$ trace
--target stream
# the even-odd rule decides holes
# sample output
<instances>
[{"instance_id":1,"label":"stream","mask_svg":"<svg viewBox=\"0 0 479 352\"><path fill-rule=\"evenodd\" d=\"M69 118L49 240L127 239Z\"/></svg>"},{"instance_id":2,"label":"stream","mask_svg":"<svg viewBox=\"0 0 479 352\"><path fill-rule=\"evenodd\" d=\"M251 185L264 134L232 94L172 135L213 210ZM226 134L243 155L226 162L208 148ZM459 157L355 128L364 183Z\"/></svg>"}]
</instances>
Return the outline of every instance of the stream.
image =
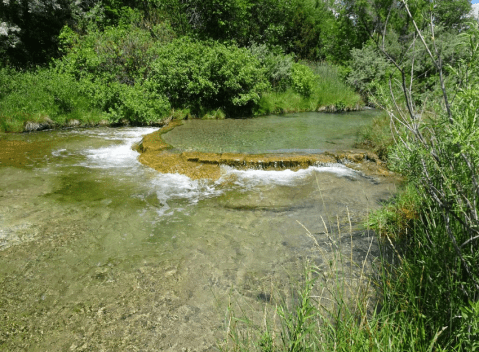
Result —
<instances>
[{"instance_id":1,"label":"stream","mask_svg":"<svg viewBox=\"0 0 479 352\"><path fill-rule=\"evenodd\" d=\"M327 266L332 257L332 241L357 262L378 254L373 235L362 225L366 215L395 193L395 180L364 174L340 164L313 166L298 171L284 170L239 170L224 166L218 180L193 180L181 174L162 174L141 164L132 146L157 128L103 128L54 131L0 136L0 350L11 351L218 351L217 345L226 336L228 307L260 318L265 305L275 308L270 298L277 293L288 292L308 259L319 267ZM303 143L319 137L305 121L302 136L288 145L257 143L260 151L302 151L317 150L313 142ZM182 137L175 145L180 150L197 142ZM230 130L247 129L245 121L231 121ZM205 138L202 130L200 140L220 141L219 146L227 145L219 137ZM255 140L248 140L241 144L250 147L236 151L249 153ZM349 135L334 142L347 147ZM185 124L198 131L201 120ZM175 137L174 130L164 136L171 144ZM276 121L279 136L286 127ZM218 125L205 120L217 132ZM274 127L268 127L268 133L275 136ZM215 145L197 147L215 150ZM323 128L331 138L331 130Z\"/></svg>"}]
</instances>

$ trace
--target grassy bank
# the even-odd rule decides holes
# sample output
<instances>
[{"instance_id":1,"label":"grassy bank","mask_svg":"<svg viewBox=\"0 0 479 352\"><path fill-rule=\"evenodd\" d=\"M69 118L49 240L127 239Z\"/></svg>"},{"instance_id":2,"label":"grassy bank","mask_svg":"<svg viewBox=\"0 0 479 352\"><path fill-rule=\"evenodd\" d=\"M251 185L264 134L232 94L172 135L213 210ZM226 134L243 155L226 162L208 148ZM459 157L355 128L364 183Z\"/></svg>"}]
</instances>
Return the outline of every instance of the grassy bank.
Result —
<instances>
[{"instance_id":1,"label":"grassy bank","mask_svg":"<svg viewBox=\"0 0 479 352\"><path fill-rule=\"evenodd\" d=\"M222 119L231 115L225 113L233 108L197 106L194 108L189 104L172 105L167 99L157 100L158 95L147 91L135 91L134 87L118 84L95 83L83 78L77 79L72 75L52 68L22 72L6 69L0 69L0 132L19 132L39 129L120 124L147 125L162 124L167 118L181 119L186 118ZM304 95L297 92L293 87L289 86L283 90L267 89L258 93L258 101L244 117L307 111L347 111L361 108L361 98L348 87L339 81L339 77L329 75L324 77L315 74L310 95Z\"/></svg>"},{"instance_id":2,"label":"grassy bank","mask_svg":"<svg viewBox=\"0 0 479 352\"><path fill-rule=\"evenodd\" d=\"M353 262L347 252L348 244L340 244L331 248L335 255L326 270L309 262L305 264L305 274L292 280L296 282L286 296L279 291L272 294L273 299L264 307L263 321L255 321L248 316L248 311L231 306L227 313L227 335L220 345L223 351L258 351L262 352L285 351L392 351L476 351L479 346L479 306L476 289L470 286L472 278L465 276L465 269L454 254L453 246L439 215L426 206L426 198L411 184L401 191L396 198L381 210L372 214L367 224L372 236L377 236L381 249L381 257L373 259L367 256L363 262ZM323 258L321 249L318 245L318 255ZM453 234L459 237L460 231ZM305 235L312 236L307 230Z\"/></svg>"},{"instance_id":3,"label":"grassy bank","mask_svg":"<svg viewBox=\"0 0 479 352\"><path fill-rule=\"evenodd\" d=\"M264 93L261 98L255 111L255 115L277 114L306 111L317 111L338 112L358 110L364 106L360 96L355 92L342 79L338 71L338 67L325 63L304 63L311 69L312 77L311 88L309 94L299 94L298 90L290 87L283 91L272 91Z\"/></svg>"},{"instance_id":4,"label":"grassy bank","mask_svg":"<svg viewBox=\"0 0 479 352\"><path fill-rule=\"evenodd\" d=\"M265 45L253 45L247 48L234 44L199 40L188 37L177 38L164 24L150 30L132 24L125 26L109 27L104 30L93 30L82 36L65 26L60 36L64 56L54 61L49 67L20 71L6 68L0 69L0 132L20 132L34 127L49 128L68 126L91 126L99 124L118 124L149 125L160 124L169 117L180 118L188 117L214 119L230 117L247 117L264 114L319 110L342 111L360 108L362 103L358 94L342 82L335 67L326 64L310 65L295 61L293 56L277 50L273 51Z\"/></svg>"},{"instance_id":5,"label":"grassy bank","mask_svg":"<svg viewBox=\"0 0 479 352\"><path fill-rule=\"evenodd\" d=\"M52 74L51 70L43 69L31 72L19 72L12 70L0 69L0 132L23 132L27 123L40 124L50 128L79 125L96 125L102 123L106 123L108 119L105 113L93 106L87 96L79 94L80 88L78 83L68 75Z\"/></svg>"}]
</instances>

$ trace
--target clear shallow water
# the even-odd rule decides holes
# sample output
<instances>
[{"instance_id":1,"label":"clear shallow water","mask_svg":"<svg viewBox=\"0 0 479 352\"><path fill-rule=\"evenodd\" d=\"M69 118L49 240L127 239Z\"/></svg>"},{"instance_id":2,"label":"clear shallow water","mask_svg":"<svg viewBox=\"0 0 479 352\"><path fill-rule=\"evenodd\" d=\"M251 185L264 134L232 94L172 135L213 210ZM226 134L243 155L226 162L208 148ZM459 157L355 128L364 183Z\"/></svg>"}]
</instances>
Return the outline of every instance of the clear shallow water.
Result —
<instances>
[{"instance_id":1,"label":"clear shallow water","mask_svg":"<svg viewBox=\"0 0 479 352\"><path fill-rule=\"evenodd\" d=\"M224 120L187 120L184 124L163 135L164 140L171 145L181 150L189 150L220 153L226 152L239 153L285 153L289 152L320 153L325 151L351 149L356 141L359 127L368 123L379 113L375 111L360 111L338 114L312 112L284 115L286 116L271 116L252 119Z\"/></svg>"},{"instance_id":2,"label":"clear shallow water","mask_svg":"<svg viewBox=\"0 0 479 352\"><path fill-rule=\"evenodd\" d=\"M241 171L227 168L219 181L192 180L182 175L160 174L140 164L130 146L155 129L130 128L96 129L3 136L3 138L25 141L33 150L22 167L0 163L0 349L11 351L180 351L184 348L193 351L215 351L217 341L223 338L226 329L225 314L229 301L261 317L262 307L271 291L284 292L288 289L290 280L301 273L305 258L309 257L320 266L328 262L330 239L326 236L323 220L329 225L339 223L344 237L344 250L349 253L348 215L357 224L368 211L395 192L394 185L385 180L369 178L340 165L297 171ZM355 231L355 260L364 257L371 239L365 231ZM320 256L298 221L310 230L317 241L324 246L324 253Z\"/></svg>"}]
</instances>

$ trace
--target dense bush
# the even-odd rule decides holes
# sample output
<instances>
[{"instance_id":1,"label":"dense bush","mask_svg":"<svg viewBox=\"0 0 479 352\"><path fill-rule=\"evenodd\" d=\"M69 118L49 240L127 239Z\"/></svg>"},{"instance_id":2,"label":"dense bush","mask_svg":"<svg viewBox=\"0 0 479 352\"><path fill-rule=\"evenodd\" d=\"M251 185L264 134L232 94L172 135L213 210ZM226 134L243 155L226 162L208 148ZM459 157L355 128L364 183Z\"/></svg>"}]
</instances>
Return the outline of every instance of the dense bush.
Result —
<instances>
[{"instance_id":1,"label":"dense bush","mask_svg":"<svg viewBox=\"0 0 479 352\"><path fill-rule=\"evenodd\" d=\"M267 89L269 85L266 78L265 72L260 63L248 50L239 48L233 45L228 46L215 42L200 42L185 38L182 38L160 48L156 48L156 58L151 65L151 71L146 78L156 86L158 91L168 96L174 108L191 108L192 112L197 114L204 110L221 108L230 116L249 114L260 99L260 94Z\"/></svg>"},{"instance_id":2,"label":"dense bush","mask_svg":"<svg viewBox=\"0 0 479 352\"><path fill-rule=\"evenodd\" d=\"M271 48L264 44L259 45L254 43L249 48L250 52L258 59L265 70L265 73L273 89L277 91L283 91L290 85L292 72L292 68L294 61L293 55L284 55L282 51L279 47Z\"/></svg>"},{"instance_id":3,"label":"dense bush","mask_svg":"<svg viewBox=\"0 0 479 352\"><path fill-rule=\"evenodd\" d=\"M364 96L376 93L376 88L378 84L385 84L386 73L390 65L379 51L371 45L366 45L361 49L357 49L353 48L351 51L350 71L347 77L346 81L360 92Z\"/></svg>"},{"instance_id":4,"label":"dense bush","mask_svg":"<svg viewBox=\"0 0 479 352\"><path fill-rule=\"evenodd\" d=\"M310 68L306 66L301 64L295 63L292 67L291 81L291 85L294 91L305 97L309 97L312 93L315 86L316 77Z\"/></svg>"},{"instance_id":5,"label":"dense bush","mask_svg":"<svg viewBox=\"0 0 479 352\"><path fill-rule=\"evenodd\" d=\"M389 159L390 167L406 176L416 199L414 207L417 212L412 229L396 245L399 251L401 265L391 271L392 286L385 291L387 301L390 310L404 309L411 320L411 325L419 326L423 318L427 327L421 338L426 342L436 340L446 350L469 351L479 348L479 341L474 330L479 318L479 311L476 303L479 298L479 220L478 216L479 124L478 76L479 72L479 26L475 23L457 38L462 42L456 49L464 52L464 58L456 65L448 83L440 80L445 76L435 52L428 46L430 54L427 59L431 61L437 71L436 84L442 86L440 98L427 105L432 110L424 114L424 105L418 108L414 100L415 89L404 85L404 95L409 98L400 103L391 98L383 103L387 107L396 131L398 140ZM448 94L454 84L454 99ZM438 339L435 335L444 330Z\"/></svg>"},{"instance_id":6,"label":"dense bush","mask_svg":"<svg viewBox=\"0 0 479 352\"><path fill-rule=\"evenodd\" d=\"M325 105L342 110L357 106L358 98L343 85L341 96L328 90L335 84L328 78L321 78L303 63L294 63L297 58L320 58L319 35L324 28L321 21L331 15L326 4L307 0L282 1L230 0L226 2L211 1L205 2L113 0L75 2L64 0L51 0L40 7L35 0L30 5L35 7L35 16L42 16L52 8L63 11L65 25L58 35L58 26L51 34L55 54L45 52L42 61L58 54L64 55L51 63L49 69L33 69L22 78L20 73L3 71L3 80L7 75L13 79L0 91L0 103L4 108L2 112L6 126L16 121L13 130L20 130L21 121L55 117L61 126L60 116L68 116L80 110L90 110L112 122L127 121L137 124L151 124L167 118L174 111L188 111L194 116L246 116L275 112L314 110ZM35 98L23 104L21 94L29 95L26 82L41 78L50 85L35 90ZM0 36L7 36L8 42L1 51L14 44L16 28L12 21L0 23ZM7 16L21 13L17 1L11 1ZM29 28L24 22L18 31L23 32ZM17 115L20 110L28 110L27 115ZM15 83L19 87L10 89ZM177 33L189 35L180 37Z\"/></svg>"},{"instance_id":7,"label":"dense bush","mask_svg":"<svg viewBox=\"0 0 479 352\"><path fill-rule=\"evenodd\" d=\"M174 39L175 35L167 23L161 23L147 30L134 25L109 27L103 31L97 30L91 31L86 36L81 36L68 27L63 28L60 38L66 56L62 59L57 61L56 65L60 71L73 75L77 78L92 78L110 82L116 82L133 85L137 79L142 80L145 71L156 56L154 48L159 47Z\"/></svg>"},{"instance_id":8,"label":"dense bush","mask_svg":"<svg viewBox=\"0 0 479 352\"><path fill-rule=\"evenodd\" d=\"M133 26L108 28L104 31L94 31L82 38L68 28L64 29L61 38L67 54L64 59L57 62L57 70L74 76L82 82L81 91L91 98L97 107L114 115L116 120L123 118L133 119L131 110L120 106L129 99L120 99L121 92L143 92L144 100L156 93L161 108L148 110L150 117L136 110L134 121L151 121L153 111L165 113L168 103L174 109L188 109L192 114L200 117L212 111L222 110L228 116L247 116L253 114L282 111L315 110L321 105L337 106L341 109L356 106L357 98L352 105L349 98L343 99L324 97L327 87L320 92L317 88L322 84L330 81L329 77L320 78L308 67L301 63L294 63L292 55L285 55L280 48L269 48L265 45L252 45L247 49L211 41L200 41L187 37L175 38L168 24L154 27L158 34L152 35L152 31ZM275 106L274 100L283 100L281 108L266 108L264 96ZM351 91L343 84L340 89L343 94ZM289 86L292 92L285 93ZM286 94L287 99L279 98ZM333 80L339 80L336 74ZM131 86L126 88L121 85Z\"/></svg>"},{"instance_id":9,"label":"dense bush","mask_svg":"<svg viewBox=\"0 0 479 352\"><path fill-rule=\"evenodd\" d=\"M117 123L121 121L138 125L146 125L158 122L168 117L171 107L167 97L158 93L148 82L141 82L132 86L115 82L107 83L100 80L95 80L81 79L79 86L79 90L84 96L88 97L94 106L102 111L106 112L110 122Z\"/></svg>"},{"instance_id":10,"label":"dense bush","mask_svg":"<svg viewBox=\"0 0 479 352\"><path fill-rule=\"evenodd\" d=\"M0 130L17 132L22 131L26 122L41 122L48 121L52 128L56 125L63 126L70 120L77 120L84 124L95 124L106 117L94 105L88 96L81 94L81 84L69 75L56 73L51 70L41 69L30 72L18 72L6 69L0 69Z\"/></svg>"}]
</instances>

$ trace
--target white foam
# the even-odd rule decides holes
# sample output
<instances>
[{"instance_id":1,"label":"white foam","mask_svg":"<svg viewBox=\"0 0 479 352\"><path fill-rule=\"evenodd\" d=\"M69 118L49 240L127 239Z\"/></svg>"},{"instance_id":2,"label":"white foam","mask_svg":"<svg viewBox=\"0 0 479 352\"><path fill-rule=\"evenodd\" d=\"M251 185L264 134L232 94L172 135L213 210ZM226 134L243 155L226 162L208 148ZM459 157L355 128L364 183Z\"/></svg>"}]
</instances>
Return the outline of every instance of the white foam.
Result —
<instances>
[{"instance_id":1,"label":"white foam","mask_svg":"<svg viewBox=\"0 0 479 352\"><path fill-rule=\"evenodd\" d=\"M144 135L152 133L158 130L158 127L125 127L121 128L100 128L96 129L74 130L70 132L73 134L77 134L86 135L90 137L99 138L103 140L116 140L137 139L141 139Z\"/></svg>"},{"instance_id":2,"label":"white foam","mask_svg":"<svg viewBox=\"0 0 479 352\"><path fill-rule=\"evenodd\" d=\"M161 208L157 211L160 216L165 215L171 215L176 211L168 204L173 200L185 200L190 204L195 204L201 200L212 197L216 197L232 189L251 190L259 186L289 186L293 187L307 178L313 176L315 172L325 172L330 173L339 177L345 176L356 177L358 173L340 164L334 164L327 166L314 166L296 171L288 170L271 171L261 170L239 170L225 166L223 169L223 174L221 178L215 182L205 179L193 180L185 175L179 174L158 174L152 179L150 185L158 198Z\"/></svg>"},{"instance_id":3,"label":"white foam","mask_svg":"<svg viewBox=\"0 0 479 352\"><path fill-rule=\"evenodd\" d=\"M87 149L82 152L87 158L86 162L81 163L82 166L93 168L102 168L106 169L111 168L129 168L137 164L138 153L132 149L133 143L129 143L120 145L94 149Z\"/></svg>"},{"instance_id":4,"label":"white foam","mask_svg":"<svg viewBox=\"0 0 479 352\"><path fill-rule=\"evenodd\" d=\"M113 130L115 132L98 130L84 131L83 134L87 134L94 137L97 137L108 140L120 140L124 143L106 147L88 149L81 151L81 154L85 155L87 159L86 161L80 163L81 166L92 168L100 168L104 169L115 168L136 168L140 164L137 159L139 154L132 149L133 144L140 142L143 136L159 129L157 128L128 128L124 129Z\"/></svg>"},{"instance_id":5,"label":"white foam","mask_svg":"<svg viewBox=\"0 0 479 352\"><path fill-rule=\"evenodd\" d=\"M236 189L248 191L260 186L289 186L293 187L303 182L318 172L327 172L340 177L345 176L355 177L358 173L340 164L334 164L326 166L314 166L296 171L287 169L274 171L260 170L239 170L229 167L222 167L223 176L216 182L209 180L193 180L184 175L176 174L149 173L138 161L138 153L132 149L133 144L140 142L142 137L157 130L157 128L131 128L109 129L101 129L81 130L73 132L104 140L110 140L112 145L96 148L83 149L78 152L82 159L77 165L89 168L100 169L109 169L116 173L115 168L119 172L117 176L126 175L133 175L147 181L148 192L154 192L160 204L158 215L171 215L186 204L195 204L201 200L212 197L216 197L229 190ZM59 149L53 152L55 156L63 156L68 152L64 149Z\"/></svg>"},{"instance_id":6,"label":"white foam","mask_svg":"<svg viewBox=\"0 0 479 352\"><path fill-rule=\"evenodd\" d=\"M181 199L187 200L191 204L195 204L199 201L206 198L220 195L223 191L218 188L211 181L203 179L197 180L193 180L184 175L178 174L163 174L159 173L151 182L152 186L156 193L158 199L162 207L158 212L161 215L165 214L170 208L167 201Z\"/></svg>"},{"instance_id":7,"label":"white foam","mask_svg":"<svg viewBox=\"0 0 479 352\"><path fill-rule=\"evenodd\" d=\"M289 169L283 170L276 170L272 171L268 170L239 170L229 167L224 167L224 174L218 182L222 183L233 178L236 185L246 187L248 188L260 185L293 185L302 180L313 175L316 172L324 172L333 174L340 177L344 176L353 177L357 177L357 172L341 164L333 164L326 166L311 166L306 169L301 169L297 171L293 171Z\"/></svg>"},{"instance_id":8,"label":"white foam","mask_svg":"<svg viewBox=\"0 0 479 352\"><path fill-rule=\"evenodd\" d=\"M67 150L65 149L60 149L52 151L52 155L56 157L58 157L66 154Z\"/></svg>"}]
</instances>

